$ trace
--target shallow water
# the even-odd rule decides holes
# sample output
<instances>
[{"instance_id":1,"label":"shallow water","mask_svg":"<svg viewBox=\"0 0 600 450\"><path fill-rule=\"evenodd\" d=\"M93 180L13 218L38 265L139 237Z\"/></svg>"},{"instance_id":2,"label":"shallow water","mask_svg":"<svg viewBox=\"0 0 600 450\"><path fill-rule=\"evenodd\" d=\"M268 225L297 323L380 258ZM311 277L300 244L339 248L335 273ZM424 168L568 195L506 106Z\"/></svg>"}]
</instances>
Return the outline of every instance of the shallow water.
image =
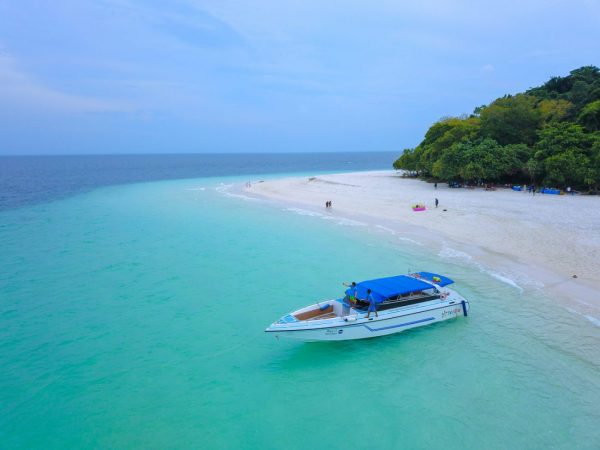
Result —
<instances>
[{"instance_id":1,"label":"shallow water","mask_svg":"<svg viewBox=\"0 0 600 450\"><path fill-rule=\"evenodd\" d=\"M384 230L227 195L225 185L245 180L230 178L160 182L104 188L70 198L0 213L0 440L3 448L456 448L597 448L600 441L600 328L546 299L533 287L513 285L449 254L440 256ZM471 316L376 339L337 343L306 344L274 339L262 332L268 324L294 308L341 293L341 282L404 273L410 268L443 273L456 280L455 289L471 300Z\"/></svg>"}]
</instances>

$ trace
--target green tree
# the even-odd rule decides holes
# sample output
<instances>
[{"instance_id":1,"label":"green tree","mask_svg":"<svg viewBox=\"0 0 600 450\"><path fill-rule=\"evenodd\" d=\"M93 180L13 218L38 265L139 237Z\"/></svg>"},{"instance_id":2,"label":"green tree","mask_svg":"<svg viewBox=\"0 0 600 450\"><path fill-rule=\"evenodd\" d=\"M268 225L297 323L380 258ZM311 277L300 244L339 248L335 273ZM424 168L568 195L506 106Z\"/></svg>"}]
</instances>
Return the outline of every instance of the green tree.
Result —
<instances>
[{"instance_id":1,"label":"green tree","mask_svg":"<svg viewBox=\"0 0 600 450\"><path fill-rule=\"evenodd\" d=\"M464 161L464 166L461 172L464 179L470 181L493 181L499 179L502 173L502 165L498 158L501 148L497 142L489 138L483 140L477 144L471 145L465 148Z\"/></svg>"},{"instance_id":2,"label":"green tree","mask_svg":"<svg viewBox=\"0 0 600 450\"><path fill-rule=\"evenodd\" d=\"M464 166L461 171L462 178L468 181L477 182L485 179L485 170L483 166L480 162L476 161L471 161Z\"/></svg>"},{"instance_id":3,"label":"green tree","mask_svg":"<svg viewBox=\"0 0 600 450\"><path fill-rule=\"evenodd\" d=\"M571 119L577 116L584 105L593 101L600 99L600 69L594 66L584 66L570 72L569 76L563 77L553 77L542 86L530 89L526 93L541 99L560 99L567 100L573 103L574 107L569 111Z\"/></svg>"},{"instance_id":4,"label":"green tree","mask_svg":"<svg viewBox=\"0 0 600 450\"><path fill-rule=\"evenodd\" d=\"M590 165L586 168L584 176L584 182L588 187L589 189L597 192L600 188L600 137L598 137L595 142L592 148L590 156Z\"/></svg>"},{"instance_id":5,"label":"green tree","mask_svg":"<svg viewBox=\"0 0 600 450\"><path fill-rule=\"evenodd\" d=\"M442 154L442 155L434 164L432 170L433 175L437 178L447 181L458 180L463 178L460 172L464 164L463 155L465 152L465 148L468 148L472 144L468 143L460 142L454 144Z\"/></svg>"},{"instance_id":6,"label":"green tree","mask_svg":"<svg viewBox=\"0 0 600 450\"><path fill-rule=\"evenodd\" d=\"M493 139L502 145L523 143L527 145L533 145L537 137L536 133L542 121L542 114L536 107L537 101L536 97L529 95L519 94L515 96L506 96L495 101L487 107L482 110L480 114L481 122L481 135Z\"/></svg>"},{"instance_id":7,"label":"green tree","mask_svg":"<svg viewBox=\"0 0 600 450\"><path fill-rule=\"evenodd\" d=\"M594 66L585 66L574 70L564 77L553 77L542 86L530 89L524 94L502 97L487 105L477 107L471 116L452 117L441 119L430 127L421 143L413 149L406 149L393 166L413 171L424 177L434 176L443 180L492 181L512 181L521 182L526 176L537 182L543 181L557 185L588 186L592 189L598 189L600 173L600 70Z\"/></svg>"},{"instance_id":8,"label":"green tree","mask_svg":"<svg viewBox=\"0 0 600 450\"><path fill-rule=\"evenodd\" d=\"M402 154L393 164L393 166L396 170L417 171L417 160L414 149L405 149Z\"/></svg>"},{"instance_id":9,"label":"green tree","mask_svg":"<svg viewBox=\"0 0 600 450\"><path fill-rule=\"evenodd\" d=\"M541 160L569 149L585 153L591 148L593 141L592 136L583 129L580 125L569 122L564 122L560 123L554 123L546 125L539 133L539 140L534 146L536 159Z\"/></svg>"},{"instance_id":10,"label":"green tree","mask_svg":"<svg viewBox=\"0 0 600 450\"><path fill-rule=\"evenodd\" d=\"M535 184L538 175L541 171L541 163L537 160L535 158L531 158L526 162L525 167L525 171L529 174L530 178L532 184Z\"/></svg>"},{"instance_id":11,"label":"green tree","mask_svg":"<svg viewBox=\"0 0 600 450\"><path fill-rule=\"evenodd\" d=\"M456 143L469 141L476 138L479 132L480 122L479 118L473 117L467 118L448 118L440 120L430 127L426 134L424 139L415 150L416 167L418 171L427 176L432 175L434 165L444 152Z\"/></svg>"},{"instance_id":12,"label":"green tree","mask_svg":"<svg viewBox=\"0 0 600 450\"><path fill-rule=\"evenodd\" d=\"M572 103L566 100L560 99L545 99L540 101L537 105L537 107L540 113L542 121L545 123L553 121L559 121L567 117L573 107Z\"/></svg>"},{"instance_id":13,"label":"green tree","mask_svg":"<svg viewBox=\"0 0 600 450\"><path fill-rule=\"evenodd\" d=\"M527 164L532 155L532 149L524 144L511 144L498 148L497 157L500 168L500 178L512 179L513 178L519 178L528 173Z\"/></svg>"},{"instance_id":14,"label":"green tree","mask_svg":"<svg viewBox=\"0 0 600 450\"><path fill-rule=\"evenodd\" d=\"M573 81L572 87L569 92L564 95L569 100L575 105L577 114L587 103L600 99L598 95L600 87L600 69L594 66L584 66L570 72L570 76Z\"/></svg>"},{"instance_id":15,"label":"green tree","mask_svg":"<svg viewBox=\"0 0 600 450\"><path fill-rule=\"evenodd\" d=\"M584 126L587 130L592 131L600 131L600 100L597 100L586 105L582 110L578 118L578 122Z\"/></svg>"},{"instance_id":16,"label":"green tree","mask_svg":"<svg viewBox=\"0 0 600 450\"><path fill-rule=\"evenodd\" d=\"M594 84L600 80L600 68L590 65L588 66L583 66L577 69L572 70L569 76L575 81L583 81L589 84Z\"/></svg>"},{"instance_id":17,"label":"green tree","mask_svg":"<svg viewBox=\"0 0 600 450\"><path fill-rule=\"evenodd\" d=\"M556 154L546 159L544 163L546 174L544 180L545 184L562 187L569 186L576 186L585 184L587 168L590 164L588 157L582 153L571 150Z\"/></svg>"},{"instance_id":18,"label":"green tree","mask_svg":"<svg viewBox=\"0 0 600 450\"><path fill-rule=\"evenodd\" d=\"M508 167L516 166L518 171L523 164L515 156L522 151L522 147L509 148L503 153L504 149L495 141L491 139L485 139L477 143L467 142L456 143L446 150L438 161L434 164L433 173L436 177L449 181L454 180L463 180L472 182L485 181L495 181L501 178Z\"/></svg>"}]
</instances>

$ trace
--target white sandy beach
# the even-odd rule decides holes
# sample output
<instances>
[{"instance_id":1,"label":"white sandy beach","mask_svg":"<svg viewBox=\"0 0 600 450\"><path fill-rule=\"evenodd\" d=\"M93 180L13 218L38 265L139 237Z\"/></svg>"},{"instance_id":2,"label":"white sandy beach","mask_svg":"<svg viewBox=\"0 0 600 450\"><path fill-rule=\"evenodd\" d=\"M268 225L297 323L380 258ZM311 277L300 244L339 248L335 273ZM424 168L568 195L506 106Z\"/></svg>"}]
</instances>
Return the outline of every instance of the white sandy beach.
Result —
<instances>
[{"instance_id":1,"label":"white sandy beach","mask_svg":"<svg viewBox=\"0 0 600 450\"><path fill-rule=\"evenodd\" d=\"M600 301L596 299L600 283L600 198L592 196L536 195L504 189L489 192L482 189L452 189L442 182L435 190L434 185L416 179L404 178L392 171L378 171L291 178L255 183L245 193L315 211L364 222L389 229L402 236L432 247L435 251L442 252L449 248L460 253L464 252L500 274L509 274L509 278L519 280L523 276L547 290L577 303L578 309L597 318L600 311ZM411 205L424 202L428 209L423 212L412 212ZM334 206L326 211L324 203L330 199ZM435 208L435 198L439 198L439 207Z\"/></svg>"}]
</instances>

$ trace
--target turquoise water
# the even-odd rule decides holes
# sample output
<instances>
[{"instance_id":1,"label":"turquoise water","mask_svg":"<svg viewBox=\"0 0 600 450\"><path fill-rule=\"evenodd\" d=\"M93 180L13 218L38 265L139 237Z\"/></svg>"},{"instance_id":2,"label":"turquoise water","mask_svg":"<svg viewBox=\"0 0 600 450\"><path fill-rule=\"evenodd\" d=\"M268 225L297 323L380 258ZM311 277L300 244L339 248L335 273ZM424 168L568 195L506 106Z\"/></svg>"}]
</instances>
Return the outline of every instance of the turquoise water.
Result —
<instances>
[{"instance_id":1,"label":"turquoise water","mask_svg":"<svg viewBox=\"0 0 600 450\"><path fill-rule=\"evenodd\" d=\"M419 247L371 229L295 213L267 203L227 196L219 191L221 179L173 181L110 187L62 200L0 213L0 448L295 448L436 448L453 449L508 448L598 448L600 440L600 329L531 289L519 290L467 265L457 265ZM457 280L456 289L471 300L471 316L376 339L350 342L306 344L274 339L262 332L268 324L294 308L341 293L341 281L404 273L409 267L441 272Z\"/></svg>"}]
</instances>

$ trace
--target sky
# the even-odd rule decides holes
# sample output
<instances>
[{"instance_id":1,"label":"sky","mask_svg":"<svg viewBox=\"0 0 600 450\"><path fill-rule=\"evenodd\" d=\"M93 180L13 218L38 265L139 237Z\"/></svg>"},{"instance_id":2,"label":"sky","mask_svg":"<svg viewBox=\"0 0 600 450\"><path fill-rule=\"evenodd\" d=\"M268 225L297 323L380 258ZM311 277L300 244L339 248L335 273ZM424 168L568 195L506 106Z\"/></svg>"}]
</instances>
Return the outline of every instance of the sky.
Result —
<instances>
[{"instance_id":1,"label":"sky","mask_svg":"<svg viewBox=\"0 0 600 450\"><path fill-rule=\"evenodd\" d=\"M584 65L600 65L600 0L523 0L519 2L474 0L369 0L255 0L251 1L203 0L0 0L0 154L63 154L378 151L398 151L417 145L430 125L442 117L468 113L502 95L520 92Z\"/></svg>"}]
</instances>

